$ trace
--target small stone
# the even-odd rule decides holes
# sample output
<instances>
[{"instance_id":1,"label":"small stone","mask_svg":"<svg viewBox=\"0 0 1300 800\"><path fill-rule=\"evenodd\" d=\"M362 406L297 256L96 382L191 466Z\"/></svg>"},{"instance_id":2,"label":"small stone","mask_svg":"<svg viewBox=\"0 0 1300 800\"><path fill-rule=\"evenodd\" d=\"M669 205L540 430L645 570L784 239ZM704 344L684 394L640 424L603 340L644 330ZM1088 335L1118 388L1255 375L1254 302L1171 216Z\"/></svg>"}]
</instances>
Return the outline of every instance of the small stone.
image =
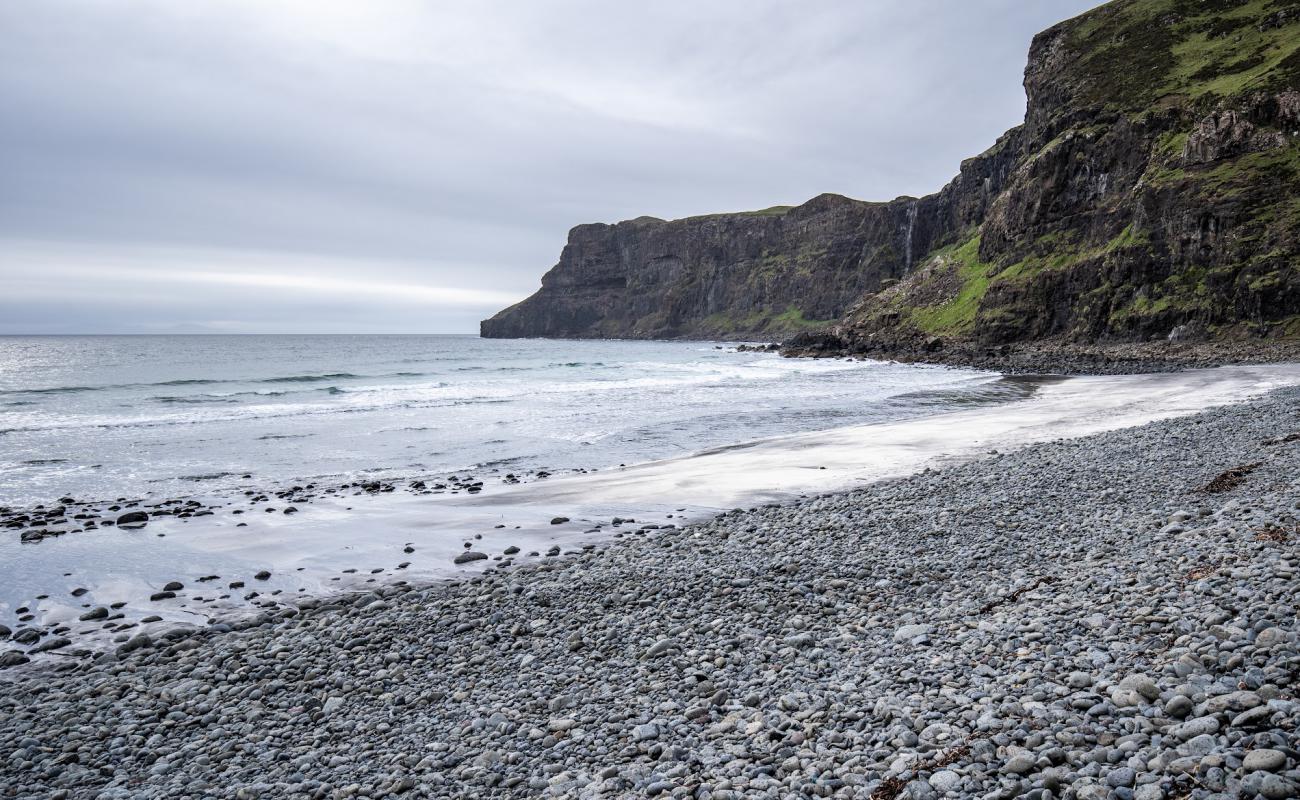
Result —
<instances>
[{"instance_id":1,"label":"small stone","mask_svg":"<svg viewBox=\"0 0 1300 800\"><path fill-rule=\"evenodd\" d=\"M31 649L31 653L40 653L68 646L72 643L70 640L64 637L54 637L41 642Z\"/></svg>"},{"instance_id":2,"label":"small stone","mask_svg":"<svg viewBox=\"0 0 1300 800\"><path fill-rule=\"evenodd\" d=\"M560 516L552 518L549 524L557 525L569 522L571 520L567 517Z\"/></svg>"},{"instance_id":3,"label":"small stone","mask_svg":"<svg viewBox=\"0 0 1300 800\"><path fill-rule=\"evenodd\" d=\"M1168 716L1176 718L1185 718L1193 710L1193 704L1191 700L1184 695L1176 695L1169 700L1165 705L1165 712Z\"/></svg>"},{"instance_id":4,"label":"small stone","mask_svg":"<svg viewBox=\"0 0 1300 800\"><path fill-rule=\"evenodd\" d=\"M1030 772L1036 767L1036 760L1032 755L1026 754L1019 754L1009 759L1004 765L1002 769L1003 772L1014 774L1025 774Z\"/></svg>"},{"instance_id":5,"label":"small stone","mask_svg":"<svg viewBox=\"0 0 1300 800\"><path fill-rule=\"evenodd\" d=\"M893 638L895 642L904 642L915 641L924 637L928 637L932 630L932 626L925 624L912 624L899 627L894 633Z\"/></svg>"},{"instance_id":6,"label":"small stone","mask_svg":"<svg viewBox=\"0 0 1300 800\"><path fill-rule=\"evenodd\" d=\"M166 591L178 591L184 588L183 583L176 581L170 581L162 588Z\"/></svg>"},{"instance_id":7,"label":"small stone","mask_svg":"<svg viewBox=\"0 0 1300 800\"><path fill-rule=\"evenodd\" d=\"M645 658L653 658L667 653L674 645L673 639L661 639L649 648L644 655Z\"/></svg>"},{"instance_id":8,"label":"small stone","mask_svg":"<svg viewBox=\"0 0 1300 800\"><path fill-rule=\"evenodd\" d=\"M153 640L148 634L142 633L129 639L117 648L117 654L125 654L140 649L148 648L153 646Z\"/></svg>"},{"instance_id":9,"label":"small stone","mask_svg":"<svg viewBox=\"0 0 1300 800\"><path fill-rule=\"evenodd\" d=\"M1272 749L1258 749L1247 752L1242 763L1242 767L1246 772L1261 771L1274 772L1282 770L1285 766L1287 759L1285 754L1280 751Z\"/></svg>"},{"instance_id":10,"label":"small stone","mask_svg":"<svg viewBox=\"0 0 1300 800\"><path fill-rule=\"evenodd\" d=\"M1286 641L1288 637L1287 632L1280 628L1276 627L1269 627L1258 633L1255 639L1254 643L1257 648L1271 649L1277 645Z\"/></svg>"},{"instance_id":11,"label":"small stone","mask_svg":"<svg viewBox=\"0 0 1300 800\"><path fill-rule=\"evenodd\" d=\"M957 773L951 770L939 770L930 776L929 783L937 792L944 793L955 790L961 781L961 776Z\"/></svg>"},{"instance_id":12,"label":"small stone","mask_svg":"<svg viewBox=\"0 0 1300 800\"><path fill-rule=\"evenodd\" d=\"M267 570L263 570L258 572L253 577L258 580L268 580L271 576L271 572Z\"/></svg>"},{"instance_id":13,"label":"small stone","mask_svg":"<svg viewBox=\"0 0 1300 800\"><path fill-rule=\"evenodd\" d=\"M1093 676L1089 673L1080 671L1070 672L1067 678L1066 684L1069 688L1078 689L1085 689L1093 685Z\"/></svg>"},{"instance_id":14,"label":"small stone","mask_svg":"<svg viewBox=\"0 0 1300 800\"><path fill-rule=\"evenodd\" d=\"M1125 677L1119 684L1120 689L1135 691L1149 702L1159 698L1160 692L1155 682L1147 675L1139 673Z\"/></svg>"},{"instance_id":15,"label":"small stone","mask_svg":"<svg viewBox=\"0 0 1300 800\"><path fill-rule=\"evenodd\" d=\"M12 650L4 653L0 653L0 668L7 668L24 664L29 663L30 659L20 651Z\"/></svg>"},{"instance_id":16,"label":"small stone","mask_svg":"<svg viewBox=\"0 0 1300 800\"><path fill-rule=\"evenodd\" d=\"M1203 716L1185 722L1178 726L1172 731L1172 735L1184 742L1200 735L1217 733L1220 726L1216 716Z\"/></svg>"},{"instance_id":17,"label":"small stone","mask_svg":"<svg viewBox=\"0 0 1300 800\"><path fill-rule=\"evenodd\" d=\"M1136 779L1136 773L1134 769L1127 767L1121 767L1110 772L1106 777L1107 784L1113 787L1131 787L1134 783Z\"/></svg>"},{"instance_id":18,"label":"small stone","mask_svg":"<svg viewBox=\"0 0 1300 800\"><path fill-rule=\"evenodd\" d=\"M103 619L109 616L109 610L105 607L100 606L84 613L79 616L79 621L89 621Z\"/></svg>"},{"instance_id":19,"label":"small stone","mask_svg":"<svg viewBox=\"0 0 1300 800\"><path fill-rule=\"evenodd\" d=\"M477 551L467 551L457 555L454 559L454 563L459 565L479 560L484 560L488 558L487 554Z\"/></svg>"}]
</instances>

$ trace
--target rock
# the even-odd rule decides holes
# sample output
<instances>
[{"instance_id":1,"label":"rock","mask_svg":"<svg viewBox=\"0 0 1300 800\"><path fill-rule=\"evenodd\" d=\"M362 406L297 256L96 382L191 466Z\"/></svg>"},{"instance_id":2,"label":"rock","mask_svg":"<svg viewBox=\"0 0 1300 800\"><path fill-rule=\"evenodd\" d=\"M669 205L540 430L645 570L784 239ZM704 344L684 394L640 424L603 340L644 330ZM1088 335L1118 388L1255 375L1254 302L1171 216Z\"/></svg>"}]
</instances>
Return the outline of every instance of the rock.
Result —
<instances>
[{"instance_id":1,"label":"rock","mask_svg":"<svg viewBox=\"0 0 1300 800\"><path fill-rule=\"evenodd\" d=\"M116 651L119 655L126 654L137 650L149 648L153 646L153 640L147 633L141 633L132 637L118 647Z\"/></svg>"},{"instance_id":2,"label":"rock","mask_svg":"<svg viewBox=\"0 0 1300 800\"><path fill-rule=\"evenodd\" d=\"M327 718L333 715L344 704L344 699L339 696L331 696L325 700L321 708L321 713Z\"/></svg>"},{"instance_id":3,"label":"rock","mask_svg":"<svg viewBox=\"0 0 1300 800\"><path fill-rule=\"evenodd\" d=\"M31 648L31 653L40 653L69 646L71 642L68 638L62 637L53 637L43 641Z\"/></svg>"},{"instance_id":4,"label":"rock","mask_svg":"<svg viewBox=\"0 0 1300 800\"><path fill-rule=\"evenodd\" d=\"M1288 641L1290 637L1287 632L1277 627L1270 627L1259 632L1256 637L1254 643L1257 648L1271 649L1282 643Z\"/></svg>"},{"instance_id":5,"label":"rock","mask_svg":"<svg viewBox=\"0 0 1300 800\"><path fill-rule=\"evenodd\" d=\"M1200 735L1217 733L1220 726L1218 720L1213 716L1202 716L1185 722L1173 729L1172 735L1182 741L1187 741Z\"/></svg>"},{"instance_id":6,"label":"rock","mask_svg":"<svg viewBox=\"0 0 1300 800\"><path fill-rule=\"evenodd\" d=\"M943 769L935 772L929 777L929 784L939 793L945 793L956 790L961 781L961 777L955 771Z\"/></svg>"},{"instance_id":7,"label":"rock","mask_svg":"<svg viewBox=\"0 0 1300 800\"><path fill-rule=\"evenodd\" d=\"M181 591L184 587L182 583L178 581L170 581L162 588L166 591Z\"/></svg>"},{"instance_id":8,"label":"rock","mask_svg":"<svg viewBox=\"0 0 1300 800\"><path fill-rule=\"evenodd\" d=\"M1286 755L1280 751L1273 749L1258 749L1247 752L1242 761L1242 768L1248 772L1258 771L1277 772L1285 768L1287 760Z\"/></svg>"},{"instance_id":9,"label":"rock","mask_svg":"<svg viewBox=\"0 0 1300 800\"><path fill-rule=\"evenodd\" d=\"M550 524L557 525L569 522L571 520L567 517L560 516L551 519Z\"/></svg>"},{"instance_id":10,"label":"rock","mask_svg":"<svg viewBox=\"0 0 1300 800\"><path fill-rule=\"evenodd\" d=\"M1080 671L1070 672L1067 678L1066 685L1071 688L1078 689L1083 689L1091 687L1094 681L1093 676L1089 673Z\"/></svg>"},{"instance_id":11,"label":"rock","mask_svg":"<svg viewBox=\"0 0 1300 800\"><path fill-rule=\"evenodd\" d=\"M1127 676L1120 682L1119 687L1125 690L1135 691L1143 698L1149 702L1158 699L1160 695L1160 691L1155 682L1147 675L1139 673Z\"/></svg>"},{"instance_id":12,"label":"rock","mask_svg":"<svg viewBox=\"0 0 1300 800\"><path fill-rule=\"evenodd\" d=\"M654 658L669 652L675 645L672 639L661 639L651 646L644 654L644 658Z\"/></svg>"},{"instance_id":13,"label":"rock","mask_svg":"<svg viewBox=\"0 0 1300 800\"><path fill-rule=\"evenodd\" d=\"M1132 787L1136 779L1136 773L1132 768L1126 767L1121 767L1111 771L1106 777L1107 784L1113 787Z\"/></svg>"},{"instance_id":14,"label":"rock","mask_svg":"<svg viewBox=\"0 0 1300 800\"><path fill-rule=\"evenodd\" d=\"M264 581L269 579L271 576L271 572L267 570L261 570L254 575L254 579Z\"/></svg>"},{"instance_id":15,"label":"rock","mask_svg":"<svg viewBox=\"0 0 1300 800\"><path fill-rule=\"evenodd\" d=\"M117 517L116 522L117 526L141 526L148 522L149 518L149 514L143 511L131 511Z\"/></svg>"},{"instance_id":16,"label":"rock","mask_svg":"<svg viewBox=\"0 0 1300 800\"><path fill-rule=\"evenodd\" d=\"M0 654L0 668L7 668L29 663L30 659L20 651L12 650Z\"/></svg>"},{"instance_id":17,"label":"rock","mask_svg":"<svg viewBox=\"0 0 1300 800\"><path fill-rule=\"evenodd\" d=\"M1169 716L1175 718L1184 718L1193 711L1193 703L1189 698L1183 695L1175 695L1165 704L1165 713Z\"/></svg>"},{"instance_id":18,"label":"rock","mask_svg":"<svg viewBox=\"0 0 1300 800\"><path fill-rule=\"evenodd\" d=\"M487 554L476 551L465 551L454 558L454 564L464 564L479 560L484 560L488 558Z\"/></svg>"},{"instance_id":19,"label":"rock","mask_svg":"<svg viewBox=\"0 0 1300 800\"><path fill-rule=\"evenodd\" d=\"M103 619L109 617L109 610L105 607L97 607L78 616L80 621L89 621Z\"/></svg>"},{"instance_id":20,"label":"rock","mask_svg":"<svg viewBox=\"0 0 1300 800\"><path fill-rule=\"evenodd\" d=\"M1026 774L1032 772L1036 767L1036 760L1032 755L1026 754L1020 754L1012 757L1005 762L1002 768L1003 772L1011 774Z\"/></svg>"},{"instance_id":21,"label":"rock","mask_svg":"<svg viewBox=\"0 0 1300 800\"><path fill-rule=\"evenodd\" d=\"M1300 785L1286 777L1273 773L1256 771L1249 773L1243 778L1241 784L1243 789L1250 795L1259 795L1270 800L1287 800L1300 796Z\"/></svg>"},{"instance_id":22,"label":"rock","mask_svg":"<svg viewBox=\"0 0 1300 800\"><path fill-rule=\"evenodd\" d=\"M893 638L895 642L914 642L918 640L927 638L933 629L931 625L925 624L912 624L899 627L895 632Z\"/></svg>"},{"instance_id":23,"label":"rock","mask_svg":"<svg viewBox=\"0 0 1300 800\"><path fill-rule=\"evenodd\" d=\"M151 594L150 599L152 601L158 601L168 599L176 598L176 593L171 591L163 591Z\"/></svg>"},{"instance_id":24,"label":"rock","mask_svg":"<svg viewBox=\"0 0 1300 800\"><path fill-rule=\"evenodd\" d=\"M638 742L654 740L659 738L659 731L656 725L650 724L643 724L635 727L632 733L632 737L634 741Z\"/></svg>"}]
</instances>

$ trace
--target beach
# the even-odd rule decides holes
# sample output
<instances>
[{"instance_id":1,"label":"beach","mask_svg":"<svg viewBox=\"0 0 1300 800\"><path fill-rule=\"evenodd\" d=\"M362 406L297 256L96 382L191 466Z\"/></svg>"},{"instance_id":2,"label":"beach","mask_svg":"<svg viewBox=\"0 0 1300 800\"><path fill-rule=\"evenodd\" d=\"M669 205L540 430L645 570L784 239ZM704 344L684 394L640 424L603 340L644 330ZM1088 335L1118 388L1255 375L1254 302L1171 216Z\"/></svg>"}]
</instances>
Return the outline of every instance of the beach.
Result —
<instances>
[{"instance_id":1,"label":"beach","mask_svg":"<svg viewBox=\"0 0 1300 800\"><path fill-rule=\"evenodd\" d=\"M150 637L234 625L257 615L290 612L308 598L327 598L397 584L420 587L570 555L614 542L706 521L735 508L780 504L1005 453L1028 445L1127 427L1234 403L1281 386L1300 384L1300 367L1265 365L1123 376L987 376L975 382L896 398L910 410L890 420L736 441L670 458L634 463L524 472L501 466L399 479L307 479L287 484L246 484L224 492L95 502L68 498L40 508L5 508L0 520L10 531L0 545L5 580L0 585L0 624L9 629L6 663L13 670L35 669L70 659L93 659L143 633Z\"/></svg>"},{"instance_id":2,"label":"beach","mask_svg":"<svg viewBox=\"0 0 1300 800\"><path fill-rule=\"evenodd\" d=\"M95 659L61 659L62 669L12 670L0 701L0 790L9 796L98 797L614 796L1069 797L1293 796L1297 785L1296 621L1300 391L1284 387L1267 395L1136 427L1034 444L837 492L738 509L691 524L574 547L568 555L424 586L396 583L301 602L235 622L136 635Z\"/></svg>"}]
</instances>

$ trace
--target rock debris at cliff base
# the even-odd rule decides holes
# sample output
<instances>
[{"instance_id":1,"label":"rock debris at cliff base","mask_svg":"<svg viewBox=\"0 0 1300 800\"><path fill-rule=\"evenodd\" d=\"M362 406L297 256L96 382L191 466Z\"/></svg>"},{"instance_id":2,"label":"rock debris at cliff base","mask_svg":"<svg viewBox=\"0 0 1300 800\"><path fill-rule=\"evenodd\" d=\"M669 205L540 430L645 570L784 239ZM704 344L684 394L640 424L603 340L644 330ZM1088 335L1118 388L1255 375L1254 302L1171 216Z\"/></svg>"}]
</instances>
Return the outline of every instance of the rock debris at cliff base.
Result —
<instances>
[{"instance_id":1,"label":"rock debris at cliff base","mask_svg":"<svg viewBox=\"0 0 1300 800\"><path fill-rule=\"evenodd\" d=\"M1300 363L1300 341L1206 342L1182 343L1160 342L1148 343L1130 342L1083 343L1059 341L1045 341L992 346L939 339L882 340L868 339L827 331L797 336L777 349L786 357L837 358L859 358L906 363L925 363L996 371L1011 374L1102 375L1141 374L1209 368L1233 364Z\"/></svg>"},{"instance_id":2,"label":"rock debris at cliff base","mask_svg":"<svg viewBox=\"0 0 1300 800\"><path fill-rule=\"evenodd\" d=\"M1291 388L1248 403L1134 429L1037 446L1009 455L790 505L733 512L705 524L626 542L554 563L424 591L393 587L345 601L306 602L296 617L217 635L159 639L89 666L70 661L64 672L11 670L0 698L0 797L291 797L482 796L847 797L1284 798L1297 792L1300 554L1300 443L1300 391ZM1215 476L1246 462L1259 465L1226 492L1202 491Z\"/></svg>"}]
</instances>

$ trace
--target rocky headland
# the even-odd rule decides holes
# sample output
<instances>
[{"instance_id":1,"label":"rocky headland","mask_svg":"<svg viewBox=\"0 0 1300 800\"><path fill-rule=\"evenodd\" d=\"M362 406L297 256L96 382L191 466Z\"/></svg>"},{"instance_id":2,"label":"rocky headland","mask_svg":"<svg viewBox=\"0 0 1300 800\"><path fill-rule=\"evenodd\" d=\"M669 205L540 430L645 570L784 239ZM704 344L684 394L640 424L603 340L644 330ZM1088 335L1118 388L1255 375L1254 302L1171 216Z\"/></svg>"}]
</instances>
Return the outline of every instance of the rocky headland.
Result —
<instances>
[{"instance_id":1,"label":"rocky headland","mask_svg":"<svg viewBox=\"0 0 1300 800\"><path fill-rule=\"evenodd\" d=\"M1027 98L1026 118L985 152L962 163L959 175L935 194L875 204L826 194L798 206L666 221L645 217L620 224L578 226L537 294L481 323L483 336L790 339L790 354L804 354L812 342L820 352L956 361L962 353L1047 342L1056 349L1156 342L1236 342L1239 354L1300 340L1300 208L1300 7L1285 0L1116 0L1043 32L1031 44L1024 82Z\"/></svg>"}]
</instances>

